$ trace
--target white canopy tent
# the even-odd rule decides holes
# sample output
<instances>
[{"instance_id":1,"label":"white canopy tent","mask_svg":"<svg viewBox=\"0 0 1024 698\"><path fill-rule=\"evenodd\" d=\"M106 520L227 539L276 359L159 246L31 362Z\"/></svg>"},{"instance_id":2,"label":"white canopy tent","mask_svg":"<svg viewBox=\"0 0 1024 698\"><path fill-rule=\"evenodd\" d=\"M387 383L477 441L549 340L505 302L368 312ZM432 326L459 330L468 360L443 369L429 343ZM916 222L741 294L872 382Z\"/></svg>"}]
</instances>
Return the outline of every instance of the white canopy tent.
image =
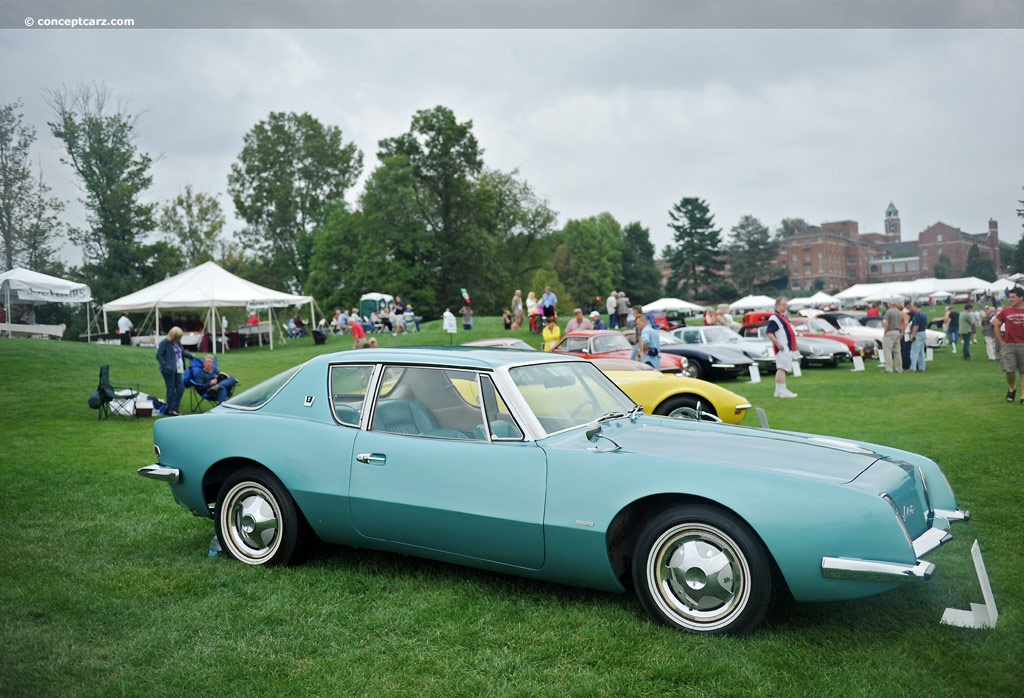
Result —
<instances>
[{"instance_id":1,"label":"white canopy tent","mask_svg":"<svg viewBox=\"0 0 1024 698\"><path fill-rule=\"evenodd\" d=\"M103 305L105 330L107 325L106 312L154 312L156 327L160 326L159 318L161 310L202 309L207 311L208 317L206 325L214 336L219 326L217 322L218 308L231 307L245 307L251 310L266 309L272 319L272 308L310 304L311 326L315 327L315 305L311 296L289 294L264 287L241 278L225 270L213 262L207 262L198 266L133 293ZM271 332L271 350L273 347L273 333Z\"/></svg>"},{"instance_id":2,"label":"white canopy tent","mask_svg":"<svg viewBox=\"0 0 1024 698\"><path fill-rule=\"evenodd\" d=\"M88 285L70 281L22 268L16 268L0 274L0 291L8 316L2 327L2 331L11 336L16 333L23 334L44 334L62 337L64 326L30 325L20 325L13 323L11 302L26 305L37 305L47 303L87 303L87 328L89 324L89 302L92 301L91 291Z\"/></svg>"},{"instance_id":3,"label":"white canopy tent","mask_svg":"<svg viewBox=\"0 0 1024 698\"><path fill-rule=\"evenodd\" d=\"M642 312L647 313L654 311L669 312L700 313L704 311L705 307L683 300L675 298L662 298L658 300L642 306Z\"/></svg>"},{"instance_id":4,"label":"white canopy tent","mask_svg":"<svg viewBox=\"0 0 1024 698\"><path fill-rule=\"evenodd\" d=\"M937 297L937 292L942 291L950 294L967 293L973 294L985 292L990 283L976 277L965 277L954 279L923 278L911 281L906 281L870 284L856 284L835 295L845 303L861 302L894 297L914 298Z\"/></svg>"},{"instance_id":5,"label":"white canopy tent","mask_svg":"<svg viewBox=\"0 0 1024 698\"><path fill-rule=\"evenodd\" d=\"M842 302L839 298L829 295L823 291L819 291L810 297L793 298L788 301L789 308L795 312L808 307L816 307L824 305L834 305L841 306Z\"/></svg>"},{"instance_id":6,"label":"white canopy tent","mask_svg":"<svg viewBox=\"0 0 1024 698\"><path fill-rule=\"evenodd\" d=\"M775 299L764 295L748 295L736 301L729 306L729 310L734 313L739 312L763 310L772 310L775 306Z\"/></svg>"},{"instance_id":7,"label":"white canopy tent","mask_svg":"<svg viewBox=\"0 0 1024 698\"><path fill-rule=\"evenodd\" d=\"M1024 274L1018 274L1013 276L997 280L988 287L987 292L1001 298L1010 289L1023 284Z\"/></svg>"}]
</instances>

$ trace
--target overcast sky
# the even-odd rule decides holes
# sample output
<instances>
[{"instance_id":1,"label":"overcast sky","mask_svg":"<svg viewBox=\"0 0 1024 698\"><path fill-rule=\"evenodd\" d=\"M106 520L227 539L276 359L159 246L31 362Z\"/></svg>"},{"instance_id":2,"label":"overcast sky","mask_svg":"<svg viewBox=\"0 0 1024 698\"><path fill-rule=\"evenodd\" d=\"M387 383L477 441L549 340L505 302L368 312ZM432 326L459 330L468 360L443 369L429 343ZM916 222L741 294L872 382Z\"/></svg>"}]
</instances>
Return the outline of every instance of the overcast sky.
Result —
<instances>
[{"instance_id":1,"label":"overcast sky","mask_svg":"<svg viewBox=\"0 0 1024 698\"><path fill-rule=\"evenodd\" d=\"M60 145L49 133L45 91L96 80L127 101L128 112L138 114L138 147L156 158L150 200L165 202L187 186L220 197L233 231L237 227L225 180L242 147L244 134L272 111L308 112L325 124L335 125L366 154L363 177L350 197L353 202L376 161L377 141L408 131L414 112L444 104L462 121L471 120L488 168L517 170L565 221L609 211L622 225L636 220L649 229L659 253L671 240L667 211L684 196L706 199L718 224L726 233L747 213L774 229L787 216L810 221L858 220L861 232L881 232L885 208L892 201L900 211L904 240L939 220L968 232L984 232L991 217L999 222L1001 241L1017 242L1023 226L1015 212L1024 196L1024 31L978 30L189 30L0 30L0 101L22 100L26 121L37 129L36 153L56 194L69 201L79 196L70 168L59 163ZM69 205L68 222L82 225L81 208Z\"/></svg>"}]
</instances>

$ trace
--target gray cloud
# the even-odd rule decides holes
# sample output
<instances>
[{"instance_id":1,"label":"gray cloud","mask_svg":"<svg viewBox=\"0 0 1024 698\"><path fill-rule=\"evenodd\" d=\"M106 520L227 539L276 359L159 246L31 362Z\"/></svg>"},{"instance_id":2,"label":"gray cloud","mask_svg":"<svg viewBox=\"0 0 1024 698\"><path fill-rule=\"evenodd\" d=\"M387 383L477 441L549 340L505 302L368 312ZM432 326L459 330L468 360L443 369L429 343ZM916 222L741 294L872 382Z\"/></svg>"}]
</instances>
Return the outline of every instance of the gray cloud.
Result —
<instances>
[{"instance_id":1,"label":"gray cloud","mask_svg":"<svg viewBox=\"0 0 1024 698\"><path fill-rule=\"evenodd\" d=\"M1024 59L1024 31L631 31L211 30L122 31L0 32L0 63L23 68L3 75L3 100L23 99L26 118L39 131L39 156L58 195L77 197L69 168L58 163L59 146L49 135L43 90L95 80L104 82L139 114L139 146L155 156L153 200L166 201L187 184L207 193L222 193L246 131L272 111L305 111L339 128L365 152L368 172L374 167L378 140L406 131L414 111L444 104L462 120L472 119L489 167L517 169L565 219L609 211L624 223L635 220L650 228L659 249L669 242L666 211L683 195L707 198L719 225L728 230L746 213L775 228L782 217L802 216L811 222L858 219L862 231L878 231L890 200L901 210L905 237L939 220L973 233L985 230L990 217L999 221L1003 241L1016 242L1022 227L1014 212L1024 195L1024 143L1020 137L1024 98L1017 86Z\"/></svg>"}]
</instances>

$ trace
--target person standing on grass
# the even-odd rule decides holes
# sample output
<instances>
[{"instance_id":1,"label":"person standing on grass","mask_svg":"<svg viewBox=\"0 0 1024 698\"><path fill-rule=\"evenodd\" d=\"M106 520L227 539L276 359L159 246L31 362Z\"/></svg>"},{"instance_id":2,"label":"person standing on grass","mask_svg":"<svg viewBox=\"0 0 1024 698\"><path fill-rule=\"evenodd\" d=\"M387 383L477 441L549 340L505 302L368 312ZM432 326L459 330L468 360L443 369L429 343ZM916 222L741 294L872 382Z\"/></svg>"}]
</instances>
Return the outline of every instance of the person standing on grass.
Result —
<instances>
[{"instance_id":1,"label":"person standing on grass","mask_svg":"<svg viewBox=\"0 0 1024 698\"><path fill-rule=\"evenodd\" d=\"M636 318L637 345L636 345L638 360L651 366L656 370L660 370L660 340L657 331L650 325L647 317L640 313Z\"/></svg>"},{"instance_id":2,"label":"person standing on grass","mask_svg":"<svg viewBox=\"0 0 1024 698\"><path fill-rule=\"evenodd\" d=\"M546 325L542 332L542 337L543 343L542 347L544 351L552 351L557 344L561 337L561 331L557 323L557 317L553 315L545 317Z\"/></svg>"},{"instance_id":3,"label":"person standing on grass","mask_svg":"<svg viewBox=\"0 0 1024 698\"><path fill-rule=\"evenodd\" d=\"M193 355L183 349L181 342L183 332L180 327L174 326L169 331L166 337L160 342L156 353L156 357L166 388L166 414L170 416L179 416L180 403L184 393L184 359L193 360Z\"/></svg>"},{"instance_id":4,"label":"person standing on grass","mask_svg":"<svg viewBox=\"0 0 1024 698\"><path fill-rule=\"evenodd\" d=\"M991 322L1002 342L1002 350L1001 367L1005 373L1008 386L1006 401L1012 403L1017 397L1017 375L1024 377L1024 288L1017 286L1009 291L1009 305L1000 309ZM1024 395L1019 402L1024 406Z\"/></svg>"},{"instance_id":5,"label":"person standing on grass","mask_svg":"<svg viewBox=\"0 0 1024 698\"><path fill-rule=\"evenodd\" d=\"M964 360L971 360L970 350L973 337L977 329L977 319L972 311L973 307L972 303L966 303L964 310L959 316L959 333L963 346L962 356Z\"/></svg>"},{"instance_id":6,"label":"person standing on grass","mask_svg":"<svg viewBox=\"0 0 1024 698\"><path fill-rule=\"evenodd\" d=\"M981 333L984 338L988 360L993 361L998 360L999 356L996 332L996 328L991 324L995 316L995 308L992 306L987 306L982 321Z\"/></svg>"},{"instance_id":7,"label":"person standing on grass","mask_svg":"<svg viewBox=\"0 0 1024 698\"><path fill-rule=\"evenodd\" d=\"M957 344L959 337L959 314L951 303L946 308L944 320L944 328L946 329L948 341L951 347L951 353L956 353L957 349Z\"/></svg>"},{"instance_id":8,"label":"person standing on grass","mask_svg":"<svg viewBox=\"0 0 1024 698\"><path fill-rule=\"evenodd\" d=\"M912 306L913 310L910 321L910 372L925 372L925 354L927 318L921 309L920 301L915 301Z\"/></svg>"},{"instance_id":9,"label":"person standing on grass","mask_svg":"<svg viewBox=\"0 0 1024 698\"><path fill-rule=\"evenodd\" d=\"M883 316L883 353L886 373L903 373L902 355L900 349L900 341L903 329L902 325L903 317L895 300L888 300L887 309Z\"/></svg>"},{"instance_id":10,"label":"person standing on grass","mask_svg":"<svg viewBox=\"0 0 1024 698\"><path fill-rule=\"evenodd\" d=\"M775 353L776 367L775 390L774 397L785 398L795 398L799 395L787 389L786 380L787 374L793 367L794 356L797 350L797 345L795 332L786 315L788 308L788 300L784 297L778 297L775 303L775 309L771 315L766 328L766 332L771 341Z\"/></svg>"}]
</instances>

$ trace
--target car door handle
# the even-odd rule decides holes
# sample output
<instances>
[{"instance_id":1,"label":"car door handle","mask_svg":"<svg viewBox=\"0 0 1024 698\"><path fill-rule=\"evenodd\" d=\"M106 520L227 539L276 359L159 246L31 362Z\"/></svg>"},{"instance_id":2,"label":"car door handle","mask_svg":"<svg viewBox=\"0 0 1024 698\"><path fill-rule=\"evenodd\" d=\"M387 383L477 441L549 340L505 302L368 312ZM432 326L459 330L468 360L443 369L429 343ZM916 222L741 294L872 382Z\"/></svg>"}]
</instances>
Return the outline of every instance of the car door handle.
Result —
<instances>
[{"instance_id":1,"label":"car door handle","mask_svg":"<svg viewBox=\"0 0 1024 698\"><path fill-rule=\"evenodd\" d=\"M362 463L377 465L384 465L386 462L386 457L384 454L374 453L361 453L356 455L356 460Z\"/></svg>"}]
</instances>

